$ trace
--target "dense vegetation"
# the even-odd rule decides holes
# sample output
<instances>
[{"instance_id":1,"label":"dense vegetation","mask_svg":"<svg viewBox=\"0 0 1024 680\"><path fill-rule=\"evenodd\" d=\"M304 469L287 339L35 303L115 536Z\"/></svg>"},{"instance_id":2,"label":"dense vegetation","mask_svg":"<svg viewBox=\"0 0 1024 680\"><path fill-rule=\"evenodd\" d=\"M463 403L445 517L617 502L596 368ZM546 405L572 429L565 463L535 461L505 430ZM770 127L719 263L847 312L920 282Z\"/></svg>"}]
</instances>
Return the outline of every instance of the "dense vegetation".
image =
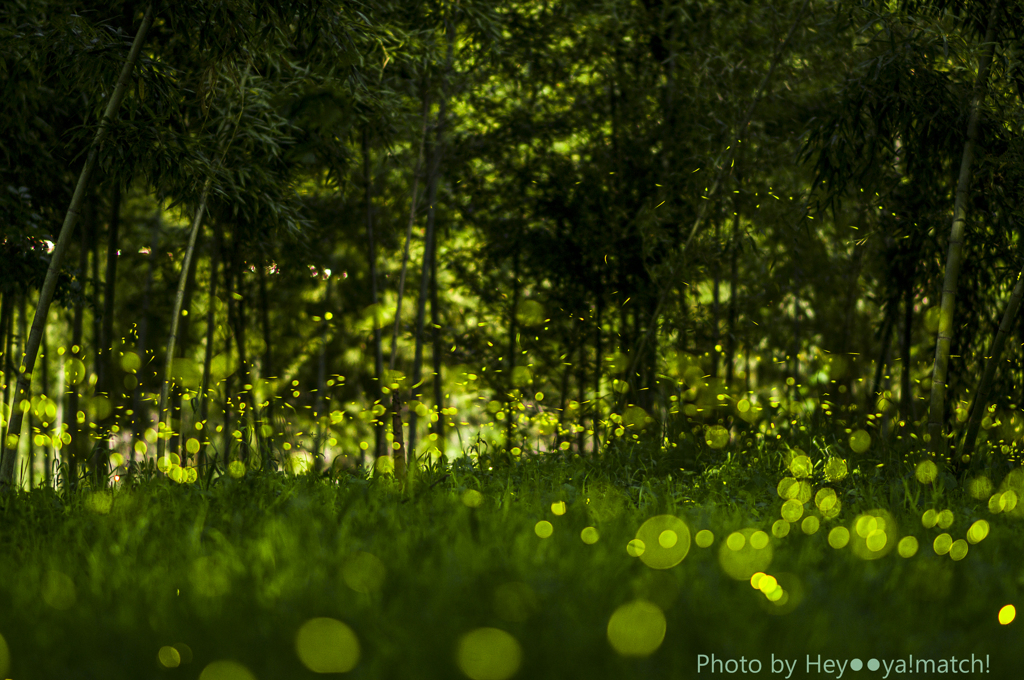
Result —
<instances>
[{"instance_id":1,"label":"dense vegetation","mask_svg":"<svg viewBox=\"0 0 1024 680\"><path fill-rule=\"evenodd\" d=\"M573 662L598 674L678 677L702 654L770 654L779 627L730 582L725 550L764 540L777 561L736 579L774 573L760 591L775 603L802 588L851 613L843 629L813 597L766 609L794 623L778 650L868 654L867 647L929 655L960 634L960 651L993 654L1017 589L1013 542L1024 410L1021 301L1024 77L1021 0L778 2L605 1L125 2L38 0L0 6L0 351L2 358L0 494L8 611L0 620L16 674L114 675L181 664L189 630L209 630L197 659L238 658L258 676L299 672L295 630L312 619L309 640L359 640L365 651L353 673L406 678L413 668L450 677L459 655L425 668L422 655L476 627L487 645L522 651L522 674L568 674ZM629 597L621 587L627 571L650 616L668 616L667 641L640 666L619 666L608 616ZM682 564L644 572L642 526L659 515L695 542ZM486 604L504 581L537 607L495 633ZM863 581L922 611L880 620ZM370 588L335 579L348 568L391 575ZM986 583L973 600L951 604L959 578ZM894 646L890 636L918 625L935 640ZM99 639L130 640L119 662ZM100 611L117 611L108 628L87 623ZM33 617L68 628L50 639ZM985 537L983 559L962 552ZM503 674L460 665L474 679ZM581 657L557 653L556 634ZM601 515L595 493L617 508ZM671 630L696 635L681 647Z\"/></svg>"}]
</instances>

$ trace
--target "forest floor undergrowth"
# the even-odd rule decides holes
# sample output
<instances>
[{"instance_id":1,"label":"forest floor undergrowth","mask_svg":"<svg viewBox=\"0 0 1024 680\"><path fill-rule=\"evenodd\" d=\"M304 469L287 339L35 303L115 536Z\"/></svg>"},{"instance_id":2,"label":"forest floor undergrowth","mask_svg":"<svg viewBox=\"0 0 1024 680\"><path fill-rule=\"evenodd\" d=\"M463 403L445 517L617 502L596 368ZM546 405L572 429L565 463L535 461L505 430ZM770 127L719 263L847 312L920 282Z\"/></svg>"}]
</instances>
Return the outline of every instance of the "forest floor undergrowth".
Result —
<instances>
[{"instance_id":1,"label":"forest floor undergrowth","mask_svg":"<svg viewBox=\"0 0 1024 680\"><path fill-rule=\"evenodd\" d=\"M209 680L334 677L369 678L685 678L742 674L787 678L864 677L966 673L1002 678L1016 677L1020 622L1012 620L1024 580L1019 473L958 483L925 464L894 469L780 445L743 452L709 451L696 469L681 469L673 455L621 445L597 459L550 455L505 462L463 459L421 471L404 491L392 479L248 472L240 478L220 477L207 484L178 484L161 475L127 488L81 491L68 500L45 488L0 499L0 672L0 678L197 678Z\"/></svg>"}]
</instances>

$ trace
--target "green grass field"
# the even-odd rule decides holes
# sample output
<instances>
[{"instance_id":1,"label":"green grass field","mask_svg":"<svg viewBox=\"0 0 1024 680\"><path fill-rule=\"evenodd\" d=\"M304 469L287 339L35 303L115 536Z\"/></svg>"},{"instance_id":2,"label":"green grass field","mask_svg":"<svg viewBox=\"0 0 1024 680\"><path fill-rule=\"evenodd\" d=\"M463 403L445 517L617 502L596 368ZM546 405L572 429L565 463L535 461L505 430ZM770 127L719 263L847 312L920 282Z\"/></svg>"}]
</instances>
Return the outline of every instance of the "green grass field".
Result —
<instances>
[{"instance_id":1,"label":"green grass field","mask_svg":"<svg viewBox=\"0 0 1024 680\"><path fill-rule=\"evenodd\" d=\"M700 463L680 471L682 458L632 444L609 448L597 461L551 455L510 461L456 459L451 465L420 470L404 492L388 477L290 475L249 471L241 478L215 477L210 484L178 484L159 474L132 487L80 492L69 503L47 489L7 496L0 507L0 664L14 680L37 678L192 678L230 680L318 677L325 672L351 678L685 678L751 674L775 677L887 677L962 672L999 678L1016 677L1021 623L1010 620L1024 580L1024 545L1016 500L1023 484L1017 472L960 485L928 464L892 469L855 454L829 456L806 444L807 454L780 443L747 451L690 450Z\"/></svg>"}]
</instances>

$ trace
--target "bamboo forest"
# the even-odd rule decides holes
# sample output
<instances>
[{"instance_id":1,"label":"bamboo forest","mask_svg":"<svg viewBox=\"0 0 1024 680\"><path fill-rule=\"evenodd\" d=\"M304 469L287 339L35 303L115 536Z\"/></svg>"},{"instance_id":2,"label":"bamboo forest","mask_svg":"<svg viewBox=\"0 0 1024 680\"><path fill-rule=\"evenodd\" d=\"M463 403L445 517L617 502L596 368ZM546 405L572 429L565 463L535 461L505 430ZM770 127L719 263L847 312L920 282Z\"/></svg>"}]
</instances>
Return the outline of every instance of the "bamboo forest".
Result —
<instances>
[{"instance_id":1,"label":"bamboo forest","mask_svg":"<svg viewBox=\"0 0 1024 680\"><path fill-rule=\"evenodd\" d=\"M0 680L171 678L210 680L335 677L374 679L695 678L736 674L812 678L972 675L1017 678L1024 597L1024 137L1024 1L1004 0L1 0L0 30Z\"/></svg>"}]
</instances>

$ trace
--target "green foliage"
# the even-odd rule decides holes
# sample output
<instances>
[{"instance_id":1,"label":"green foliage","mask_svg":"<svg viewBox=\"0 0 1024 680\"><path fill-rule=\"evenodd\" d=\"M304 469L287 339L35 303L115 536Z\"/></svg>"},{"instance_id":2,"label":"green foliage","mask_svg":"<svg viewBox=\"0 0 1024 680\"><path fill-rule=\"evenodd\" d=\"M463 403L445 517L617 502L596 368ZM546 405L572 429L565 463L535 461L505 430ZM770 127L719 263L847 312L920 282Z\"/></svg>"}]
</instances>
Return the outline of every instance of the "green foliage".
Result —
<instances>
[{"instance_id":1,"label":"green foliage","mask_svg":"<svg viewBox=\"0 0 1024 680\"><path fill-rule=\"evenodd\" d=\"M202 677L232 663L233 672L313 677L312 672L352 669L370 677L458 677L459 669L475 678L474 645L504 649L502 670L549 678L582 671L595 677L620 677L642 671L648 677L668 677L728 639L748 658L803 658L811 636L825 653L841 657L867 644L876 658L989 655L993 669L1010 662L1012 626L999 627L996 614L1017 596L1007 580L982 577L1003 572L1019 550L1019 509L1005 502L1006 493L1024 492L1019 468L1002 481L986 477L965 487L918 480L913 467L877 468L863 460L844 479L828 479L825 453L808 448L812 471L800 479L814 494L782 493L792 449L782 444L748 449L731 448L701 473L679 474L643 461L665 455L653 448L627 462L620 451L592 460L539 455L500 468L465 458L421 469L414 491L404 494L387 477L292 475L251 471L217 478L209 487L154 479L129 488L85 488L70 501L44 489L3 497L0 518L10 529L0 541L4 596L13 604L0 614L0 634L10 651L10 675L62 676L75 672L121 678L177 667ZM772 641L764 632L783 622L794 636ZM958 584L973 583L971 598L957 597ZM885 583L886 607L878 608L878 583ZM803 512L782 520L794 502ZM312 643L322 638L337 642L327 648Z\"/></svg>"}]
</instances>

